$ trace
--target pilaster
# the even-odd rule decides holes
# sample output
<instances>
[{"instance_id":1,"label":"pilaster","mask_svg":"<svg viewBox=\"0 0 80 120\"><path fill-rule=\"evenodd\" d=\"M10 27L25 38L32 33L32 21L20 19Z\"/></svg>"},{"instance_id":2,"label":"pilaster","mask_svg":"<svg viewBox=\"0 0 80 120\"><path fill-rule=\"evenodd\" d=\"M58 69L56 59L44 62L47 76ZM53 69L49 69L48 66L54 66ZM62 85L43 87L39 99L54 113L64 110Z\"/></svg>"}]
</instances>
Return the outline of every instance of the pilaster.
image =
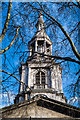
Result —
<instances>
[{"instance_id":1,"label":"pilaster","mask_svg":"<svg viewBox=\"0 0 80 120\"><path fill-rule=\"evenodd\" d=\"M23 84L24 82L26 85L27 81L27 74L28 70L27 72L27 67L25 63L23 66L22 64L22 69L21 80L23 83L22 82L20 88L20 92L24 91L26 88L27 87Z\"/></svg>"},{"instance_id":2,"label":"pilaster","mask_svg":"<svg viewBox=\"0 0 80 120\"><path fill-rule=\"evenodd\" d=\"M46 39L44 39L44 54L46 54Z\"/></svg>"},{"instance_id":3,"label":"pilaster","mask_svg":"<svg viewBox=\"0 0 80 120\"><path fill-rule=\"evenodd\" d=\"M52 46L51 44L50 48L51 56L52 54Z\"/></svg>"},{"instance_id":4,"label":"pilaster","mask_svg":"<svg viewBox=\"0 0 80 120\"><path fill-rule=\"evenodd\" d=\"M52 67L52 65L50 69L51 73L51 85L52 83L51 87L54 88L55 88L55 66Z\"/></svg>"},{"instance_id":5,"label":"pilaster","mask_svg":"<svg viewBox=\"0 0 80 120\"><path fill-rule=\"evenodd\" d=\"M31 74L32 76L31 72L31 68L29 66L28 78L28 87L30 87L31 79Z\"/></svg>"},{"instance_id":6,"label":"pilaster","mask_svg":"<svg viewBox=\"0 0 80 120\"><path fill-rule=\"evenodd\" d=\"M35 45L35 52L37 52L37 40L36 38Z\"/></svg>"}]
</instances>

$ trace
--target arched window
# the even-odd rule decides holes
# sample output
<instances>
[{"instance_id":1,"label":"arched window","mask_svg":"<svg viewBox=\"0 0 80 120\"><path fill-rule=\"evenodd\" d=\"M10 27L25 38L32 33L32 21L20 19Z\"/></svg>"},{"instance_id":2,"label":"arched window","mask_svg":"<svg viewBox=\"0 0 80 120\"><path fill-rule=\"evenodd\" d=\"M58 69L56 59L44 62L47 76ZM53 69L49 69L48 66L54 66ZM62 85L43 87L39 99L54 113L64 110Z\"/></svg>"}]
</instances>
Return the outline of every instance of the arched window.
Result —
<instances>
[{"instance_id":1,"label":"arched window","mask_svg":"<svg viewBox=\"0 0 80 120\"><path fill-rule=\"evenodd\" d=\"M45 84L45 73L43 72L41 72L41 83L44 84Z\"/></svg>"},{"instance_id":2,"label":"arched window","mask_svg":"<svg viewBox=\"0 0 80 120\"><path fill-rule=\"evenodd\" d=\"M36 84L38 84L39 86L40 82L40 73L39 71L36 75Z\"/></svg>"},{"instance_id":3,"label":"arched window","mask_svg":"<svg viewBox=\"0 0 80 120\"><path fill-rule=\"evenodd\" d=\"M41 71L39 71L36 75L36 83L37 85L44 84L45 84L45 73Z\"/></svg>"}]
</instances>

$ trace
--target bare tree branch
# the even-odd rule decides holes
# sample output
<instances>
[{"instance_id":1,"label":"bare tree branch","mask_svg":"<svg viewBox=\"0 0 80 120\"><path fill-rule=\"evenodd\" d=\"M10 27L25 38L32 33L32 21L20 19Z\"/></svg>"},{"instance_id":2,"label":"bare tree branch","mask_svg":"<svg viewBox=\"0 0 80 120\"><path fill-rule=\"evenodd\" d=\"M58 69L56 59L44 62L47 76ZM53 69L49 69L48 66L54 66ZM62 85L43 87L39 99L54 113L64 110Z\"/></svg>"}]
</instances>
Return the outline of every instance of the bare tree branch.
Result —
<instances>
[{"instance_id":1,"label":"bare tree branch","mask_svg":"<svg viewBox=\"0 0 80 120\"><path fill-rule=\"evenodd\" d=\"M23 82L18 79L18 78L13 75L12 74L0 69L0 71L5 73L13 77L18 81L23 84L27 87L27 85Z\"/></svg>"},{"instance_id":2,"label":"bare tree branch","mask_svg":"<svg viewBox=\"0 0 80 120\"><path fill-rule=\"evenodd\" d=\"M7 16L4 26L2 33L0 37L0 43L1 43L5 36L5 34L7 30L8 25L10 20L11 8L12 4L11 0L9 0L9 5L8 9Z\"/></svg>"},{"instance_id":3,"label":"bare tree branch","mask_svg":"<svg viewBox=\"0 0 80 120\"><path fill-rule=\"evenodd\" d=\"M18 27L16 31L15 37L13 39L9 46L5 48L5 49L0 51L0 55L1 54L5 52L10 49L10 48L13 44L18 34L18 31L20 27Z\"/></svg>"},{"instance_id":4,"label":"bare tree branch","mask_svg":"<svg viewBox=\"0 0 80 120\"><path fill-rule=\"evenodd\" d=\"M78 61L69 57L65 57L57 56L47 55L43 53L34 52L44 56L46 56L57 59L61 60L74 62L79 64L80 66L80 61Z\"/></svg>"},{"instance_id":5,"label":"bare tree branch","mask_svg":"<svg viewBox=\"0 0 80 120\"><path fill-rule=\"evenodd\" d=\"M77 4L74 3L76 2L72 2L73 4L74 5L79 8L80 8L80 2L77 0L76 1Z\"/></svg>"},{"instance_id":6,"label":"bare tree branch","mask_svg":"<svg viewBox=\"0 0 80 120\"><path fill-rule=\"evenodd\" d=\"M75 84L74 89L74 93L73 91L74 95L75 96L76 89L79 84L80 80L80 76L79 76Z\"/></svg>"},{"instance_id":7,"label":"bare tree branch","mask_svg":"<svg viewBox=\"0 0 80 120\"><path fill-rule=\"evenodd\" d=\"M4 86L1 81L0 79L0 83L3 87L7 93L8 97L9 105L10 103L10 99L8 91L7 91L5 86Z\"/></svg>"}]
</instances>

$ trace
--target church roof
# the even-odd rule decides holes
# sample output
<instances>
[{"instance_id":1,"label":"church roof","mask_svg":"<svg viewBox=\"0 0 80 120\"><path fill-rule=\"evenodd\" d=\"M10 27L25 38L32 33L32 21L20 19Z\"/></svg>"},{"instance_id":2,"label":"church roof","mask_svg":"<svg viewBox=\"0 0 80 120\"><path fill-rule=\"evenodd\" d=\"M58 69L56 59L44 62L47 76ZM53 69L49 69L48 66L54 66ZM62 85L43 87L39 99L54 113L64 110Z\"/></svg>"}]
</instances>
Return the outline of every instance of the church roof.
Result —
<instances>
[{"instance_id":1,"label":"church roof","mask_svg":"<svg viewBox=\"0 0 80 120\"><path fill-rule=\"evenodd\" d=\"M26 101L16 104L6 107L2 109L2 114L5 114L10 111L11 113L11 110L14 110L18 108L26 106L35 102L37 103L37 106L42 107L48 109L52 111L55 111L66 116L68 116L74 118L80 118L80 108L69 105L65 103L60 102L49 98L45 96L41 96L37 95L37 96L32 99L31 99L27 101ZM41 112L43 112L42 110Z\"/></svg>"},{"instance_id":2,"label":"church roof","mask_svg":"<svg viewBox=\"0 0 80 120\"><path fill-rule=\"evenodd\" d=\"M37 38L46 38L52 45L53 43L52 42L44 30L39 30L41 31L37 31L30 41L29 40L28 44L31 43L35 38L39 39Z\"/></svg>"}]
</instances>

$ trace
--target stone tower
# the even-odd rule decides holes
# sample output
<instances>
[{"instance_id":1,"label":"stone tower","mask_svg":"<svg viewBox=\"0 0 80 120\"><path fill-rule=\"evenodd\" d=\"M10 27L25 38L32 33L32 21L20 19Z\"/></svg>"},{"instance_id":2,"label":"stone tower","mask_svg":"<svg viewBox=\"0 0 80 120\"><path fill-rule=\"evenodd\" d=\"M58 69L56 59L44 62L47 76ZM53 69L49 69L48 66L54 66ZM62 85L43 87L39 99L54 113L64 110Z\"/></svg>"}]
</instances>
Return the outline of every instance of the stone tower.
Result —
<instances>
[{"instance_id":1,"label":"stone tower","mask_svg":"<svg viewBox=\"0 0 80 120\"><path fill-rule=\"evenodd\" d=\"M25 83L27 86L21 83L19 87L19 93L16 97L15 99L15 103L19 102L32 98L36 96L44 96L55 100L60 101L65 103L66 102L66 98L65 98L63 93L62 82L61 75L62 69L60 68L60 64L55 63L55 62L51 56L52 56L52 42L46 33L44 27L45 29L45 27L44 23L43 18L41 11L36 25L37 31L31 40L29 41L28 46L30 52L29 53L29 57L27 59L26 63L22 63L20 69L20 75L21 81Z\"/></svg>"}]
</instances>

